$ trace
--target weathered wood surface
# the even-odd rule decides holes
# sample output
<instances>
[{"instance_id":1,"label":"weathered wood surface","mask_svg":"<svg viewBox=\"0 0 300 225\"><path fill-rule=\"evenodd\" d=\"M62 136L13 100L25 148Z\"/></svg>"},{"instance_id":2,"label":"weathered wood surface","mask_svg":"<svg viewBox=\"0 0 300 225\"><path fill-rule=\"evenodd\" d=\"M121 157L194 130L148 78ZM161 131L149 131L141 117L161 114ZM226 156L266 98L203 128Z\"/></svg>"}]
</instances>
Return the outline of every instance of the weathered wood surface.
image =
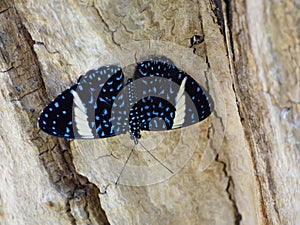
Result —
<instances>
[{"instance_id":1,"label":"weathered wood surface","mask_svg":"<svg viewBox=\"0 0 300 225\"><path fill-rule=\"evenodd\" d=\"M0 224L219 224L298 224L300 220L299 105L300 100L299 65L299 4L290 1L282 3L249 1L241 3L225 1L218 5L210 1L87 1L65 1L1 0L0 5L0 122L0 145L1 149L0 170ZM193 76L196 80L216 78L219 88L213 88L213 94L218 95L217 108L225 122L223 144L207 168L203 171L203 147L209 143L214 147L218 145L220 140L208 140L209 126L215 122L214 118L186 130L186 139L180 139L181 132L153 134L144 134L144 142L150 144L160 143L160 152L169 152L177 146L182 146L182 150L189 149L200 127L201 131L197 137L197 147L184 167L173 176L159 183L146 186L114 185L104 164L103 150L111 150L124 160L132 145L127 136L95 141L68 141L50 137L39 130L36 125L39 113L50 100L75 81L79 75L90 69L109 63L125 63L152 52L149 48L133 42L145 40L169 41L169 45L160 47L151 53L163 52ZM204 42L198 46L194 54L189 41L194 34L204 35ZM200 63L191 63L197 54ZM179 157L173 164L181 162ZM152 174L159 175L160 169Z\"/></svg>"}]
</instances>

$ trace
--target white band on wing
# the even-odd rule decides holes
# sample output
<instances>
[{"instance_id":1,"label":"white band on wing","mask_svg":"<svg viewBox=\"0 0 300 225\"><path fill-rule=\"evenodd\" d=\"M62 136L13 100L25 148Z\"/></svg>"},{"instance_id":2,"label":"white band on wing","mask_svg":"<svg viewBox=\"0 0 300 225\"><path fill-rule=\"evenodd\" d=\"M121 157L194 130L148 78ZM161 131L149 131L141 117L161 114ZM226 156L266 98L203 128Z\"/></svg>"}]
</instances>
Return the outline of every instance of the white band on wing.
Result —
<instances>
[{"instance_id":1,"label":"white band on wing","mask_svg":"<svg viewBox=\"0 0 300 225\"><path fill-rule=\"evenodd\" d=\"M185 91L185 86L187 78L188 77L185 77L182 82L180 86L179 90L175 99L175 104L176 102L175 109L176 109L175 113L175 117L173 121L173 124L172 129L178 128L181 127L184 122L186 106L186 101L184 93Z\"/></svg>"},{"instance_id":2,"label":"white band on wing","mask_svg":"<svg viewBox=\"0 0 300 225\"><path fill-rule=\"evenodd\" d=\"M73 108L74 116L73 116L77 132L82 138L94 138L94 136L91 129L89 125L87 113L87 111L80 98L76 91L72 90L71 89L71 94L72 94L74 98L73 102L74 102Z\"/></svg>"}]
</instances>

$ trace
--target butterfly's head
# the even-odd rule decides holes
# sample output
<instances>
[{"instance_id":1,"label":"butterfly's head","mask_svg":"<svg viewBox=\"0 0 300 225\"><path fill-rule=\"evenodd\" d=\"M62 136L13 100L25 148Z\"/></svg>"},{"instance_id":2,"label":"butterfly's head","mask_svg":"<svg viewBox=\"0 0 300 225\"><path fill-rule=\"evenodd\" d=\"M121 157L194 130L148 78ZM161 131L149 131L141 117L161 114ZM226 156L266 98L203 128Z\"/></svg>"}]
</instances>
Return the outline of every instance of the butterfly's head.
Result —
<instances>
[{"instance_id":1,"label":"butterfly's head","mask_svg":"<svg viewBox=\"0 0 300 225\"><path fill-rule=\"evenodd\" d=\"M128 84L133 82L133 79L131 78L129 78L126 83L127 86Z\"/></svg>"}]
</instances>

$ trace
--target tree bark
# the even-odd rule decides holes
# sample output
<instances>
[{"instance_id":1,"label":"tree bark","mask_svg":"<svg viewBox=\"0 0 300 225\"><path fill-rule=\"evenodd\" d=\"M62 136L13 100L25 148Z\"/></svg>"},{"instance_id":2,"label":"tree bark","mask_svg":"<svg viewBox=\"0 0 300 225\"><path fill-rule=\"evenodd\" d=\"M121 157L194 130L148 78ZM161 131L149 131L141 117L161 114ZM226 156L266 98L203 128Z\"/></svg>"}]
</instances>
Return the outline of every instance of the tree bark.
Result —
<instances>
[{"instance_id":1,"label":"tree bark","mask_svg":"<svg viewBox=\"0 0 300 225\"><path fill-rule=\"evenodd\" d=\"M0 5L0 105L0 144L2 155L0 162L0 224L223 224L298 224L300 220L299 106L300 99L299 66L300 59L299 36L300 6L296 1L274 2L252 1L145 1L107 1L71 0L65 1L1 0ZM206 87L213 98L216 111L205 121L184 129L165 132L144 132L140 141L148 148L155 148L160 156L173 155L171 166L178 166L173 176L164 175L163 167L143 172L133 171L136 177L123 174L123 183L114 185L115 171L110 170L115 162L124 162L133 144L127 135L92 141L80 141L55 138L42 132L36 124L40 113L48 102L76 81L79 75L91 69L110 64L120 64L128 77L132 72L130 65L148 56L164 55ZM137 150L130 163L156 164L147 154L140 157ZM196 34L200 43L191 43L191 38ZM144 183L141 179L146 173L150 175Z\"/></svg>"}]
</instances>

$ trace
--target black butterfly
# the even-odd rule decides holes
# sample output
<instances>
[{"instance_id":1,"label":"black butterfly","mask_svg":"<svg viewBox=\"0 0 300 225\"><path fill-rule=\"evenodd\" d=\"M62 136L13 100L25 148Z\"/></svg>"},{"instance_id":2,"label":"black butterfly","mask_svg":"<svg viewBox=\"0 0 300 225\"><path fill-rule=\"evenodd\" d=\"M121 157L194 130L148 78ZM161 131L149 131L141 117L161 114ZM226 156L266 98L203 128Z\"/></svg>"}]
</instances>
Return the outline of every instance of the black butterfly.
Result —
<instances>
[{"instance_id":1,"label":"black butterfly","mask_svg":"<svg viewBox=\"0 0 300 225\"><path fill-rule=\"evenodd\" d=\"M136 143L141 136L139 131L144 130L158 131L174 129L187 126L198 122L208 117L213 110L213 105L211 99L195 80L183 71L181 71L168 60L160 60L156 59L141 62L137 64L133 79L129 79L124 85L124 75L120 67L113 65L101 67L95 70L91 70L79 78L76 84L63 92L57 97L44 109L39 118L38 124L41 129L47 133L61 138L80 139L84 139L105 138L129 132Z\"/></svg>"}]
</instances>

